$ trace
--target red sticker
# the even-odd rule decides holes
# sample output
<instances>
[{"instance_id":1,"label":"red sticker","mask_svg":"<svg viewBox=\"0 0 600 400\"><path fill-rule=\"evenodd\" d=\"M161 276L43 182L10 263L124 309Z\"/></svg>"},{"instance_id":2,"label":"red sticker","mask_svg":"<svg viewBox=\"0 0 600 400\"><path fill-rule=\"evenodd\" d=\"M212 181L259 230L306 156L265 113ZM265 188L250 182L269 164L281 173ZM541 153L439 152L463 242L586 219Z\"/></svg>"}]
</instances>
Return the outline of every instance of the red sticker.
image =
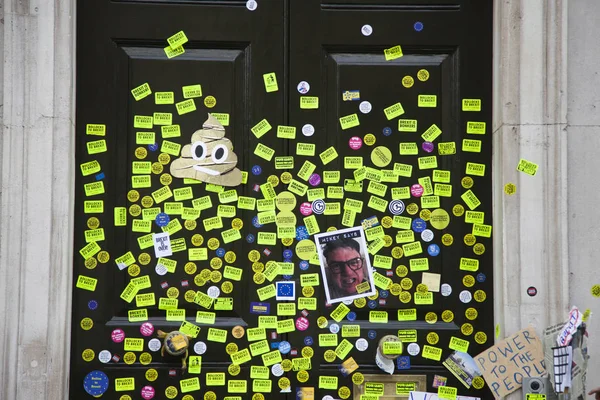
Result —
<instances>
[{"instance_id":1,"label":"red sticker","mask_svg":"<svg viewBox=\"0 0 600 400\"><path fill-rule=\"evenodd\" d=\"M527 289L527 294L532 297L536 295L537 293L537 289L535 287L531 286Z\"/></svg>"},{"instance_id":2,"label":"red sticker","mask_svg":"<svg viewBox=\"0 0 600 400\"><path fill-rule=\"evenodd\" d=\"M125 337L125 332L121 329L116 329L112 331L111 337L114 343L120 343L124 341Z\"/></svg>"}]
</instances>

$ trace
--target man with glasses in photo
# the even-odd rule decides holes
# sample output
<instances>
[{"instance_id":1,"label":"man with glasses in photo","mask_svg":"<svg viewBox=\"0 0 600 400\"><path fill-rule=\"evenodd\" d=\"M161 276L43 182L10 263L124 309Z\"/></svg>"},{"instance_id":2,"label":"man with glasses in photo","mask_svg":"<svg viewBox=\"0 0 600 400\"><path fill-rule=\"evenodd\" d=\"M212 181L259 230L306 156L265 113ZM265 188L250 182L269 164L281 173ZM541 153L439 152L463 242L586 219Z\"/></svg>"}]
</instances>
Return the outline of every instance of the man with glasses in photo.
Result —
<instances>
[{"instance_id":1,"label":"man with glasses in photo","mask_svg":"<svg viewBox=\"0 0 600 400\"><path fill-rule=\"evenodd\" d=\"M330 299L335 299L357 295L358 293L356 286L366 281L368 275L364 258L360 251L360 246L358 242L351 238L341 238L327 243L323 249L323 256L326 261L327 281L329 285Z\"/></svg>"}]
</instances>

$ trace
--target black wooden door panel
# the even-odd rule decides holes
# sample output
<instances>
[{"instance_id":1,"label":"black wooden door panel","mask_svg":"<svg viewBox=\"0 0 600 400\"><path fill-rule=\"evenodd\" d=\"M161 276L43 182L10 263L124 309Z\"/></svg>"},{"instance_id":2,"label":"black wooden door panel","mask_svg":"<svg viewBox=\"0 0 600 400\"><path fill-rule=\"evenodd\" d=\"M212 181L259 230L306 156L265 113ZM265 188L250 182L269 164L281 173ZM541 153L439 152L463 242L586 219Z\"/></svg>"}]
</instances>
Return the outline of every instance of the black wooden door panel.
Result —
<instances>
[{"instance_id":1,"label":"black wooden door panel","mask_svg":"<svg viewBox=\"0 0 600 400\"><path fill-rule=\"evenodd\" d=\"M303 139L317 144L317 154L330 146L336 148L339 157L322 169L341 171L341 186L346 179L354 179L354 169L345 168L345 157L362 157L364 166L375 167L370 159L371 151L379 145L391 149L393 161L382 169L393 169L394 162L412 166L412 174L384 183L388 186L385 200L392 201L392 188L409 188L421 178L433 178L433 171L449 171L451 178L449 182L430 182L452 185L452 194L439 198L439 207L449 213L452 222L441 231L427 223L427 228L433 231L434 239L427 243L415 232L415 241L421 243L423 253L393 260L391 281L398 283L409 277L413 286L406 291L412 296L405 303L387 291L373 297L375 307L348 305L356 315L356 321L343 320L337 325L360 325L361 337L369 340L369 350L362 352L355 349L345 358L353 356L363 373L383 373L375 364L374 350L380 338L386 335L397 335L399 330L417 330L417 341L421 349L420 355L410 357L411 369L394 373L426 373L429 391L435 374L449 377L449 385L459 387L459 394L466 390L440 363L451 353L448 347L451 337L470 340L469 353L476 354L490 345L493 332L491 267L492 263L491 240L484 238L477 239L489 249L479 256L463 243L463 237L472 231L472 225L451 213L454 205L463 203L460 196L468 190L461 185L462 177L470 176L476 182L472 188L484 206L486 224L491 224L491 199L489 162L491 155L491 137L483 137L480 153L462 152L462 139L482 139L466 133L467 121L489 121L491 114L490 82L491 74L490 32L484 27L491 22L491 3L470 1L425 2L426 1L333 1L291 2L291 43L290 84L292 88L300 81L310 82L310 93L291 93L290 124L300 126L309 122L316 127L316 135ZM415 287L421 282L422 271L411 271L410 259L428 258L428 273L441 274L441 283L449 284L454 292L447 297L435 292L433 305L415 305ZM320 374L339 376L338 386L352 387L351 377L341 378L338 368L343 358L330 363L324 360L325 348L317 348L310 380L302 385L318 387ZM363 201L363 212L356 215L356 226L363 218L393 216L389 209L378 211L367 206L371 195L366 179L361 193L345 193L345 197ZM434 123L443 133L433 140L435 149L431 152L423 151L423 135ZM307 332L296 332L290 335L292 343L301 342L308 334L317 342L319 335L330 332L313 324ZM297 106L301 96L318 96L320 103L318 113L302 110ZM481 304L472 299L467 305L458 299L462 290L486 292L488 299ZM485 107L475 115L462 111L462 98L481 99ZM324 290L319 290L319 316L327 316L330 325L335 323L329 315L339 304L327 305ZM376 144L354 150L348 145L351 137L365 138L368 133L375 136ZM464 323L472 324L475 332L485 332L488 338L484 344L476 344L472 334L464 335L460 330ZM343 228L340 216L321 216L317 218L323 231L327 227ZM425 344L443 349L441 361L423 358L421 353ZM458 269L462 258L479 259L480 269L474 273ZM484 177L466 174L466 163L488 164ZM417 321L398 321L397 310L417 308ZM369 311L388 311L389 323L369 323ZM418 213L410 216L405 210L401 216L417 219L422 209L420 199L410 195L401 198L407 206L412 203L418 205ZM403 57L386 61L383 50L401 44ZM340 118L357 114L361 125L342 130ZM402 104L403 114L388 120L383 110L397 103ZM437 167L430 169L419 169L419 158L436 156ZM403 143L415 143L419 151L414 155L400 155L399 147ZM435 95L436 107L419 106L419 95ZM439 142L455 144L456 154L441 155ZM399 120L417 121L414 132L399 130ZM343 94L349 91L360 91L360 101L344 101ZM465 310L471 307L476 308L480 314L473 322L465 317ZM472 288L462 285L466 274L473 281L478 273L482 274ZM437 244L441 250L438 256L428 255L428 244ZM370 101L372 110L365 114L358 109L362 101ZM441 237L446 234L451 234L455 242L450 246L442 245ZM392 256L392 248L401 244L394 244L379 251L378 255ZM449 323L442 320L443 311L452 311L455 317ZM398 276L395 271L402 264L410 270L407 275ZM426 340L429 333L436 333L439 339L435 345ZM369 37L360 32L365 23L373 28ZM437 320L434 324L425 321L427 313L435 313ZM336 391L319 390L316 396L337 395ZM428 80L418 79L420 70L428 71ZM385 233L393 238L398 229L390 228ZM403 84L404 77L412 77L412 84ZM369 330L376 334L375 340L368 337ZM374 268L384 276L387 270ZM347 338L353 345L357 338Z\"/></svg>"},{"instance_id":2,"label":"black wooden door panel","mask_svg":"<svg viewBox=\"0 0 600 400\"><path fill-rule=\"evenodd\" d=\"M92 318L94 323L89 333L77 328L73 329L74 347L72 362L71 396L78 399L86 396L81 383L88 372L95 369L105 370L111 379L108 395L114 399L125 393L138 398L141 388L150 382L144 375L149 367L158 370L157 397L162 399L165 388L172 385L181 392L178 380L198 376L205 389L206 372L227 374L227 368L231 361L225 351L226 344L235 341L240 350L248 347L247 341L231 338L231 329L235 325L257 327L257 316L249 312L249 301L258 301L256 291L251 289L252 271L246 268L248 244L244 235L259 233L252 223L253 212L236 213L243 223L244 238L225 244L218 230L205 232L203 221L216 215L220 203L218 193L205 191L205 185L192 184L174 176L169 186L171 191L189 187L194 197L178 201L172 197L160 203L145 206L141 199L152 199L152 193L162 187L161 176L170 172L168 162L159 173L134 171L133 162L158 163L165 141L182 147L190 143L192 133L201 128L209 113L228 114L230 120L225 125L225 137L231 140L238 159L237 168L249 172L257 162L253 150L257 143L249 128L265 117L273 124L283 124L283 64L282 3L275 1L262 2L261 15L250 13L243 2L147 3L98 1L79 4L78 23L78 165L95 160L100 163L102 178L96 174L77 177L77 187L96 181L104 182L105 194L88 197L80 188L77 194L77 231L83 234L89 217L97 217L107 239L99 243L110 255L111 260L92 269L85 268L83 258L77 253L75 260L76 281L81 274L98 280L94 292L75 289L73 326L78 328L82 317ZM166 310L159 310L160 298L168 298L167 291L175 287L179 292L177 308L186 310L186 321L200 325L201 331L190 347L190 353L195 342L202 341L208 345L202 357L202 373L181 376L181 357L161 357L160 352L149 352L148 341L157 334L145 338L140 332L140 322L129 322L128 311L146 308L149 322L162 331L177 330L182 322L166 320ZM155 271L157 260L153 248L141 248L137 240L149 231L133 232L133 225L143 219L143 214L136 215L135 206L145 210L158 207L165 212L165 203L182 203L183 207L193 208L192 200L209 196L214 207L202 211L195 228L188 229L180 215L171 214L169 219L181 221L182 229L170 236L185 240L186 249L166 258L177 262L175 272L160 276ZM220 287L224 281L233 282L235 290L220 297L233 298L233 310L203 309L183 296L190 289L206 292L210 286ZM197 270L192 274L184 267L189 261L188 249L206 248L209 238L220 239L219 250L236 252L236 262L224 263L219 269L209 267L209 262L216 257L216 249L207 249L208 259L195 261ZM144 352L153 355L151 364L141 364L139 358L142 352L134 351L138 359L131 365L123 364L124 343L111 341L111 332L121 328L127 338L144 338ZM174 103L184 102L183 86L201 85L202 96L194 98L196 111L180 115L174 104L155 104L155 92L173 92ZM137 307L135 299L127 303L120 297L132 278L150 277L151 285L138 293L154 294L155 304ZM161 125L154 124L147 128L135 128L134 116L153 116L155 113L172 113L172 125L179 125L179 133L162 133ZM203 270L223 272L225 265L243 268L241 282L223 278L218 282L199 283L194 280ZM168 44L166 39L182 29L189 39L183 54L169 60L163 50ZM252 185L264 183L274 170L264 164L262 175L248 174L248 184L234 188L239 196L255 197ZM128 273L131 267L120 270L114 260L131 251L140 270L134 277ZM135 377L135 392L115 393L114 378ZM262 74L271 73L277 74L281 87L280 92L266 93ZM108 151L89 155L86 147L91 138L106 140ZM228 330L227 343L208 342L207 337L209 328ZM152 95L138 102L129 91L145 83L150 85ZM84 201L103 200L104 213L84 214ZM126 207L127 226L113 226L114 207ZM106 136L86 136L86 124L106 124ZM216 312L215 324L196 323L196 311ZM154 132L156 150L139 140L137 132ZM97 358L102 349L121 358L104 365ZM221 398L227 395L227 385L206 387ZM93 349L97 356L90 362L83 361L81 352L85 349ZM134 187L134 180L144 176L149 178L151 187ZM281 142L270 145L279 156L286 153ZM245 380L250 376L248 368L243 366L236 379ZM86 243L82 234L75 238L75 247L80 250ZM192 243L193 234L203 235L203 244L197 246ZM222 218L224 230L232 228L232 218ZM209 96L216 98L216 105L209 108L204 101ZM269 247L273 254L282 254L279 244ZM145 265L140 262L141 253L151 256ZM127 198L133 189L138 192L138 199ZM140 149L147 154L141 158L136 151ZM152 232L158 231L152 219ZM91 311L89 304L98 305Z\"/></svg>"}]
</instances>

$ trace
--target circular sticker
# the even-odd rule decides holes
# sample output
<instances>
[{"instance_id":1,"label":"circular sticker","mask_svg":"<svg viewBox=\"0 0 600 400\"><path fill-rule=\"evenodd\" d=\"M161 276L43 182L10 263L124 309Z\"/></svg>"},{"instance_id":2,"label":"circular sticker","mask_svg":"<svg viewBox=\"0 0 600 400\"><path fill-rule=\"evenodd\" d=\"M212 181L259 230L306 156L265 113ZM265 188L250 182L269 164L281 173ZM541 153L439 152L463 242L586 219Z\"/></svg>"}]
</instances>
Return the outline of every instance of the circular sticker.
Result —
<instances>
[{"instance_id":1,"label":"circular sticker","mask_svg":"<svg viewBox=\"0 0 600 400\"><path fill-rule=\"evenodd\" d=\"M434 312L428 312L425 317L426 322L430 324L433 324L437 322L438 318L436 313Z\"/></svg>"},{"instance_id":2,"label":"circular sticker","mask_svg":"<svg viewBox=\"0 0 600 400\"><path fill-rule=\"evenodd\" d=\"M427 251L430 256L438 256L440 253L440 247L436 244L432 244L428 246Z\"/></svg>"},{"instance_id":3,"label":"circular sticker","mask_svg":"<svg viewBox=\"0 0 600 400\"><path fill-rule=\"evenodd\" d=\"M165 396L169 399L173 399L178 396L178 391L176 387L174 386L168 386L165 390Z\"/></svg>"},{"instance_id":4,"label":"circular sticker","mask_svg":"<svg viewBox=\"0 0 600 400\"><path fill-rule=\"evenodd\" d=\"M141 390L141 395L143 399L148 400L154 398L155 395L155 391L153 387L151 386L144 386Z\"/></svg>"},{"instance_id":5,"label":"circular sticker","mask_svg":"<svg viewBox=\"0 0 600 400\"><path fill-rule=\"evenodd\" d=\"M213 96L208 96L204 99L204 103L207 108L211 108L215 107L217 102L215 97Z\"/></svg>"},{"instance_id":6,"label":"circular sticker","mask_svg":"<svg viewBox=\"0 0 600 400\"><path fill-rule=\"evenodd\" d=\"M467 303L468 303L472 300L472 296L470 292L466 290L462 290L464 291L460 292L459 297L460 301L466 304Z\"/></svg>"},{"instance_id":7,"label":"circular sticker","mask_svg":"<svg viewBox=\"0 0 600 400\"><path fill-rule=\"evenodd\" d=\"M474 335L475 341L479 344L485 344L487 340L487 334L486 334L483 332L478 332Z\"/></svg>"},{"instance_id":8,"label":"circular sticker","mask_svg":"<svg viewBox=\"0 0 600 400\"><path fill-rule=\"evenodd\" d=\"M349 139L349 147L353 150L357 150L361 148L363 143L363 142L361 138L357 136L354 136Z\"/></svg>"},{"instance_id":9,"label":"circular sticker","mask_svg":"<svg viewBox=\"0 0 600 400\"><path fill-rule=\"evenodd\" d=\"M442 243L446 246L451 246L453 243L453 236L450 234L444 234L442 237Z\"/></svg>"},{"instance_id":10,"label":"circular sticker","mask_svg":"<svg viewBox=\"0 0 600 400\"><path fill-rule=\"evenodd\" d=\"M418 79L423 82L428 80L430 75L428 71L426 69L422 69L418 71L417 76Z\"/></svg>"},{"instance_id":11,"label":"circular sticker","mask_svg":"<svg viewBox=\"0 0 600 400\"><path fill-rule=\"evenodd\" d=\"M361 385L364 381L364 375L361 373L360 372L356 372L356 373L352 375L352 382L356 385Z\"/></svg>"},{"instance_id":12,"label":"circular sticker","mask_svg":"<svg viewBox=\"0 0 600 400\"><path fill-rule=\"evenodd\" d=\"M82 329L87 331L91 329L92 328L94 324L92 319L88 317L86 317L81 320L80 325Z\"/></svg>"},{"instance_id":13,"label":"circular sticker","mask_svg":"<svg viewBox=\"0 0 600 400\"><path fill-rule=\"evenodd\" d=\"M406 88L411 88L414 84L414 78L410 76L406 75L408 76L404 76L402 80L402 85Z\"/></svg>"},{"instance_id":14,"label":"circular sticker","mask_svg":"<svg viewBox=\"0 0 600 400\"><path fill-rule=\"evenodd\" d=\"M434 345L438 343L439 341L439 336L437 333L433 332L429 332L426 337L427 342L431 345Z\"/></svg>"},{"instance_id":15,"label":"circular sticker","mask_svg":"<svg viewBox=\"0 0 600 400\"><path fill-rule=\"evenodd\" d=\"M367 350L369 345L367 340L363 338L358 338L355 344L355 345L357 349L358 350L362 352L363 351Z\"/></svg>"},{"instance_id":16,"label":"circular sticker","mask_svg":"<svg viewBox=\"0 0 600 400\"><path fill-rule=\"evenodd\" d=\"M328 321L326 317L322 316L319 316L317 320L317 326L322 329L327 327L328 325Z\"/></svg>"},{"instance_id":17,"label":"circular sticker","mask_svg":"<svg viewBox=\"0 0 600 400\"><path fill-rule=\"evenodd\" d=\"M301 353L303 357L308 358L312 358L314 355L314 351L312 347L311 347L306 346L302 348Z\"/></svg>"},{"instance_id":18,"label":"circular sticker","mask_svg":"<svg viewBox=\"0 0 600 400\"><path fill-rule=\"evenodd\" d=\"M315 129L313 125L309 124L305 124L302 128L302 132L304 136L310 137L311 136L315 133Z\"/></svg>"},{"instance_id":19,"label":"circular sticker","mask_svg":"<svg viewBox=\"0 0 600 400\"><path fill-rule=\"evenodd\" d=\"M533 297L537 295L537 289L533 286L529 286L527 290L527 294L531 297Z\"/></svg>"},{"instance_id":20,"label":"circular sticker","mask_svg":"<svg viewBox=\"0 0 600 400\"><path fill-rule=\"evenodd\" d=\"M435 210L431 212L430 219L430 223L432 227L438 230L442 230L448 227L450 220L449 213L445 210L440 208Z\"/></svg>"},{"instance_id":21,"label":"circular sticker","mask_svg":"<svg viewBox=\"0 0 600 400\"><path fill-rule=\"evenodd\" d=\"M256 10L258 5L256 0L248 0L246 3L246 8L251 11L252 11Z\"/></svg>"},{"instance_id":22,"label":"circular sticker","mask_svg":"<svg viewBox=\"0 0 600 400\"><path fill-rule=\"evenodd\" d=\"M160 276L165 276L168 271L166 267L162 264L157 264L155 268L155 272Z\"/></svg>"},{"instance_id":23,"label":"circular sticker","mask_svg":"<svg viewBox=\"0 0 600 400\"><path fill-rule=\"evenodd\" d=\"M410 190L413 197L421 197L423 194L424 189L423 188L420 184L415 184L413 185L412 185Z\"/></svg>"},{"instance_id":24,"label":"circular sticker","mask_svg":"<svg viewBox=\"0 0 600 400\"><path fill-rule=\"evenodd\" d=\"M276 363L278 364L274 364L271 368L271 371L274 376L279 377L283 375L284 374L284 370L281 364L280 363Z\"/></svg>"},{"instance_id":25,"label":"circular sticker","mask_svg":"<svg viewBox=\"0 0 600 400\"><path fill-rule=\"evenodd\" d=\"M474 183L473 179L471 177L467 176L468 177L463 177L461 181L461 186L462 184L463 188L468 189L472 187Z\"/></svg>"},{"instance_id":26,"label":"circular sticker","mask_svg":"<svg viewBox=\"0 0 600 400\"><path fill-rule=\"evenodd\" d=\"M482 290L478 290L473 294L473 298L478 302L482 302L486 300L486 293Z\"/></svg>"},{"instance_id":27,"label":"circular sticker","mask_svg":"<svg viewBox=\"0 0 600 400\"><path fill-rule=\"evenodd\" d=\"M140 333L145 336L150 336L152 335L154 331L154 327L151 323L145 322L140 327Z\"/></svg>"},{"instance_id":28,"label":"circular sticker","mask_svg":"<svg viewBox=\"0 0 600 400\"><path fill-rule=\"evenodd\" d=\"M309 260L316 252L316 246L314 242L310 240L306 239L307 240L302 240L298 242L295 248L296 255L302 260Z\"/></svg>"},{"instance_id":29,"label":"circular sticker","mask_svg":"<svg viewBox=\"0 0 600 400\"><path fill-rule=\"evenodd\" d=\"M442 295L446 297L450 295L452 292L452 288L449 284L445 283L440 286L440 291Z\"/></svg>"},{"instance_id":30,"label":"circular sticker","mask_svg":"<svg viewBox=\"0 0 600 400\"><path fill-rule=\"evenodd\" d=\"M425 231L426 227L427 226L425 221L424 220L420 218L417 218L412 221L411 226L412 230L417 233L421 233L421 232Z\"/></svg>"},{"instance_id":31,"label":"circular sticker","mask_svg":"<svg viewBox=\"0 0 600 400\"><path fill-rule=\"evenodd\" d=\"M472 382L472 386L476 389L481 389L484 387L485 383L484 379L480 376L478 376L474 378Z\"/></svg>"},{"instance_id":32,"label":"circular sticker","mask_svg":"<svg viewBox=\"0 0 600 400\"><path fill-rule=\"evenodd\" d=\"M469 246L473 246L474 245L476 241L476 237L473 235L469 233L464 236L464 241L465 245Z\"/></svg>"},{"instance_id":33,"label":"circular sticker","mask_svg":"<svg viewBox=\"0 0 600 400\"><path fill-rule=\"evenodd\" d=\"M449 310L444 310L446 311L443 311L441 316L443 321L447 323L452 322L454 318L454 314L453 312Z\"/></svg>"},{"instance_id":34,"label":"circular sticker","mask_svg":"<svg viewBox=\"0 0 600 400\"><path fill-rule=\"evenodd\" d=\"M368 146L371 146L375 144L376 140L376 139L375 135L369 133L365 135L363 139L364 143Z\"/></svg>"},{"instance_id":35,"label":"circular sticker","mask_svg":"<svg viewBox=\"0 0 600 400\"><path fill-rule=\"evenodd\" d=\"M298 83L297 88L298 92L302 94L306 94L308 93L310 89L310 85L309 83L305 81L302 81Z\"/></svg>"},{"instance_id":36,"label":"circular sticker","mask_svg":"<svg viewBox=\"0 0 600 400\"><path fill-rule=\"evenodd\" d=\"M434 144L430 142L423 142L422 144L422 148L425 152L429 153L433 152L434 148Z\"/></svg>"},{"instance_id":37,"label":"circular sticker","mask_svg":"<svg viewBox=\"0 0 600 400\"><path fill-rule=\"evenodd\" d=\"M467 336L471 335L473 332L473 326L469 323L464 323L461 327L461 333Z\"/></svg>"},{"instance_id":38,"label":"circular sticker","mask_svg":"<svg viewBox=\"0 0 600 400\"><path fill-rule=\"evenodd\" d=\"M160 349L162 345L159 339L153 338L148 343L148 349L151 351L155 352L159 350L161 350Z\"/></svg>"},{"instance_id":39,"label":"circular sticker","mask_svg":"<svg viewBox=\"0 0 600 400\"><path fill-rule=\"evenodd\" d=\"M361 27L361 32L363 35L368 37L369 36L373 33L373 29L371 25L367 24L366 24Z\"/></svg>"},{"instance_id":40,"label":"circular sticker","mask_svg":"<svg viewBox=\"0 0 600 400\"><path fill-rule=\"evenodd\" d=\"M109 384L109 380L107 376L104 372L95 370L89 373L85 376L83 384L85 391L92 396L97 397L101 396L107 391Z\"/></svg>"},{"instance_id":41,"label":"circular sticker","mask_svg":"<svg viewBox=\"0 0 600 400\"><path fill-rule=\"evenodd\" d=\"M392 153L387 147L381 146L377 146L372 150L371 155L371 160L374 165L381 168L385 167L391 163L392 159Z\"/></svg>"},{"instance_id":42,"label":"circular sticker","mask_svg":"<svg viewBox=\"0 0 600 400\"><path fill-rule=\"evenodd\" d=\"M303 317L298 317L300 318L296 319L295 325L297 329L301 331L305 331L309 326L309 321L307 318Z\"/></svg>"},{"instance_id":43,"label":"circular sticker","mask_svg":"<svg viewBox=\"0 0 600 400\"><path fill-rule=\"evenodd\" d=\"M205 343L201 341L200 341L196 343L195 343L193 348L195 353L198 355L201 355L205 353L207 349L207 347Z\"/></svg>"},{"instance_id":44,"label":"circular sticker","mask_svg":"<svg viewBox=\"0 0 600 400\"><path fill-rule=\"evenodd\" d=\"M334 323L329 326L330 333L337 334L340 330L340 326L336 323Z\"/></svg>"},{"instance_id":45,"label":"circular sticker","mask_svg":"<svg viewBox=\"0 0 600 400\"><path fill-rule=\"evenodd\" d=\"M424 26L422 22L418 21L416 22L415 22L413 26L415 31L420 32L423 30Z\"/></svg>"},{"instance_id":46,"label":"circular sticker","mask_svg":"<svg viewBox=\"0 0 600 400\"><path fill-rule=\"evenodd\" d=\"M477 255L482 255L485 251L485 246L481 243L476 243L473 247L473 252Z\"/></svg>"},{"instance_id":47,"label":"circular sticker","mask_svg":"<svg viewBox=\"0 0 600 400\"><path fill-rule=\"evenodd\" d=\"M463 278L462 282L465 287L472 287L475 283L475 278L471 275L465 275Z\"/></svg>"},{"instance_id":48,"label":"circular sticker","mask_svg":"<svg viewBox=\"0 0 600 400\"><path fill-rule=\"evenodd\" d=\"M230 355L236 353L239 349L236 343L228 343L226 346L225 350L228 355Z\"/></svg>"},{"instance_id":49,"label":"circular sticker","mask_svg":"<svg viewBox=\"0 0 600 400\"><path fill-rule=\"evenodd\" d=\"M429 241L433 240L434 236L433 232L429 229L426 229L421 232L421 239L426 242L431 242Z\"/></svg>"},{"instance_id":50,"label":"circular sticker","mask_svg":"<svg viewBox=\"0 0 600 400\"><path fill-rule=\"evenodd\" d=\"M113 330L111 334L111 337L114 343L120 343L124 341L125 337L125 333L122 329L118 328L114 330Z\"/></svg>"},{"instance_id":51,"label":"circular sticker","mask_svg":"<svg viewBox=\"0 0 600 400\"><path fill-rule=\"evenodd\" d=\"M349 398L351 394L351 390L347 387L345 386L343 386L338 389L338 394L341 399L345 399L344 400Z\"/></svg>"},{"instance_id":52,"label":"circular sticker","mask_svg":"<svg viewBox=\"0 0 600 400\"><path fill-rule=\"evenodd\" d=\"M396 269L396 275L399 277L405 277L408 273L408 268L404 265L399 265Z\"/></svg>"},{"instance_id":53,"label":"circular sticker","mask_svg":"<svg viewBox=\"0 0 600 400\"><path fill-rule=\"evenodd\" d=\"M407 351L411 356L415 356L419 354L420 350L420 346L416 343L410 343L407 347Z\"/></svg>"},{"instance_id":54,"label":"circular sticker","mask_svg":"<svg viewBox=\"0 0 600 400\"><path fill-rule=\"evenodd\" d=\"M366 101L362 101L359 105L359 109L361 113L366 114L370 113L372 109L372 106L370 102Z\"/></svg>"},{"instance_id":55,"label":"circular sticker","mask_svg":"<svg viewBox=\"0 0 600 400\"><path fill-rule=\"evenodd\" d=\"M95 352L91 349L85 349L82 353L82 357L84 361L89 362L93 360L95 356Z\"/></svg>"},{"instance_id":56,"label":"circular sticker","mask_svg":"<svg viewBox=\"0 0 600 400\"><path fill-rule=\"evenodd\" d=\"M151 382L155 381L158 377L158 371L155 369L151 368L146 371L145 374L146 379Z\"/></svg>"},{"instance_id":57,"label":"circular sticker","mask_svg":"<svg viewBox=\"0 0 600 400\"><path fill-rule=\"evenodd\" d=\"M511 183L507 183L504 187L504 193L508 195L514 195L516 192L517 188L515 184Z\"/></svg>"},{"instance_id":58,"label":"circular sticker","mask_svg":"<svg viewBox=\"0 0 600 400\"><path fill-rule=\"evenodd\" d=\"M137 357L135 353L131 352L128 352L124 354L123 359L124 362L129 365L130 365L136 362Z\"/></svg>"},{"instance_id":59,"label":"circular sticker","mask_svg":"<svg viewBox=\"0 0 600 400\"><path fill-rule=\"evenodd\" d=\"M478 315L478 312L475 308L471 307L470 307L465 310L465 317L469 320L474 320L476 319Z\"/></svg>"},{"instance_id":60,"label":"circular sticker","mask_svg":"<svg viewBox=\"0 0 600 400\"><path fill-rule=\"evenodd\" d=\"M98 355L98 357L99 361L103 363L107 363L111 360L112 356L112 354L107 350L102 350Z\"/></svg>"},{"instance_id":61,"label":"circular sticker","mask_svg":"<svg viewBox=\"0 0 600 400\"><path fill-rule=\"evenodd\" d=\"M312 204L308 202L303 202L300 206L300 211L302 215L307 216L311 215L313 211L312 206Z\"/></svg>"},{"instance_id":62,"label":"circular sticker","mask_svg":"<svg viewBox=\"0 0 600 400\"><path fill-rule=\"evenodd\" d=\"M465 210L463 206L459 204L457 204L453 207L452 211L455 216L459 217L463 215Z\"/></svg>"}]
</instances>

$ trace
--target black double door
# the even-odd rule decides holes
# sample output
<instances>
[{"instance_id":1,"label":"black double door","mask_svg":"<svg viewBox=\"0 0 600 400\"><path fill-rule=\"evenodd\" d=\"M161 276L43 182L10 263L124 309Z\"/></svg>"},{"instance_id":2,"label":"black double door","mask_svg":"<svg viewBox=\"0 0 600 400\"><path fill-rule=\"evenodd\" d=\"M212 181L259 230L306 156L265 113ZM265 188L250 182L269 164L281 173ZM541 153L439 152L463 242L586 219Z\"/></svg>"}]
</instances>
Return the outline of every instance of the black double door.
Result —
<instances>
[{"instance_id":1,"label":"black double door","mask_svg":"<svg viewBox=\"0 0 600 400\"><path fill-rule=\"evenodd\" d=\"M479 226L491 226L491 65L492 1L467 0L382 0L378 1L258 0L255 11L244 1L79 1L77 13L77 150L76 208L71 379L71 398L86 398L84 380L92 370L107 374L109 386L103 398L141 399L143 387L152 386L156 398L168 398L175 386L178 398L210 399L213 391L219 399L229 396L253 397L252 365L263 366L260 354L234 370L228 350L249 348L248 334L236 339L231 329L240 325L247 330L259 326L260 315L251 303L269 304L269 316L277 316L279 300L259 298L260 290L281 280L296 282L296 306L302 297L317 299L314 309L295 308L293 315L279 315L278 320L308 318L308 329L277 334L276 328L265 329L271 352L283 340L293 347L282 359L290 359L313 353L307 382L292 369L277 377L269 365L270 396L293 398L297 387L312 387L317 400L328 394L338 399L343 385L356 392L350 376L344 377L337 367L352 356L363 374L386 374L375 365L375 352L381 336L416 329L419 354L408 355L409 369L395 369L394 374L425 375L431 392L434 375L446 376L459 393L488 398L488 390L466 389L441 363L450 353L451 336L469 341L469 353L473 356L493 344L492 240L479 232L471 242L474 222L466 219L469 210ZM258 224L257 216L269 182L277 194L287 190L290 177L308 188L306 194L295 193L295 229L308 225L300 204L324 200L326 213L313 213L320 232L359 225L374 215L385 231L384 246L369 258L391 259L391 268L374 268L411 296L380 288L365 304L347 304L356 318L339 322L338 326L357 325L369 346L364 352L356 349L357 337L337 337L356 345L343 360L326 361L325 352L336 347L319 347L319 335L330 333L332 305L326 304L322 281L311 290L301 286L301 275L320 274L319 266L299 258L295 245L307 234L302 228L293 239L266 239L277 232L276 224ZM219 118L238 158L237 167L244 172L244 183L234 188L188 181L171 175L170 165L211 113ZM202 328L190 342L190 356L197 341L207 344L199 374L181 372L180 358L164 356L148 348L158 329L169 332L181 328L181 315L161 307L161 301L185 313L185 320ZM427 274L438 275L452 294L433 293L433 304L414 304L424 272L413 259L427 260ZM150 237L167 229L175 247L166 275L161 270ZM293 273L266 280L260 271L269 261L293 263ZM184 53L169 59L165 40L181 30L188 37ZM398 257L404 239L396 237L399 232L412 230L422 252ZM223 302L204 309L193 301L194 292L206 293L218 287ZM381 177L352 184L358 164L383 173ZM440 202L431 207L409 191L418 183ZM350 225L343 225L348 199L363 201L362 211L351 214ZM446 210L450 223L438 229L431 224L431 211ZM406 208L392 227L389 203L401 199ZM319 388L319 376L338 376L337 389ZM369 322L370 311L388 311L388 324ZM425 345L443 350L440 361L422 357ZM434 238L423 238L412 223L421 217ZM199 377L200 389L185 393L180 381ZM148 83L152 94L136 101L131 90ZM398 321L398 310L416 309L416 321ZM389 150L393 158L383 165L373 157L376 149ZM209 329L227 330L225 343L209 340ZM229 381L248 381L246 394L232 393ZM225 385L207 385L208 374L225 373ZM126 339L142 339L142 348L130 350L118 336L122 333ZM197 312L215 313L214 324L198 323ZM196 110L179 114L177 104L192 99ZM482 203L472 209L462 195L470 191ZM168 228L158 227L155 209L168 216ZM264 134L252 131L264 119L273 127ZM151 283L135 288L135 298L125 288L146 278ZM289 378L291 393L280 393L281 376ZM146 337L140 329L144 321L153 325L155 332ZM240 197L255 199L254 209L243 209ZM222 192L234 189L237 200L231 203ZM185 92L183 87L201 85L201 93ZM233 278L227 266L242 270L241 277ZM317 326L318 316L328 318L327 328ZM147 127L138 116L155 117ZM441 320L445 310L454 313L450 321ZM277 91L266 87L275 77ZM115 382L133 377L133 389L124 381Z\"/></svg>"}]
</instances>

